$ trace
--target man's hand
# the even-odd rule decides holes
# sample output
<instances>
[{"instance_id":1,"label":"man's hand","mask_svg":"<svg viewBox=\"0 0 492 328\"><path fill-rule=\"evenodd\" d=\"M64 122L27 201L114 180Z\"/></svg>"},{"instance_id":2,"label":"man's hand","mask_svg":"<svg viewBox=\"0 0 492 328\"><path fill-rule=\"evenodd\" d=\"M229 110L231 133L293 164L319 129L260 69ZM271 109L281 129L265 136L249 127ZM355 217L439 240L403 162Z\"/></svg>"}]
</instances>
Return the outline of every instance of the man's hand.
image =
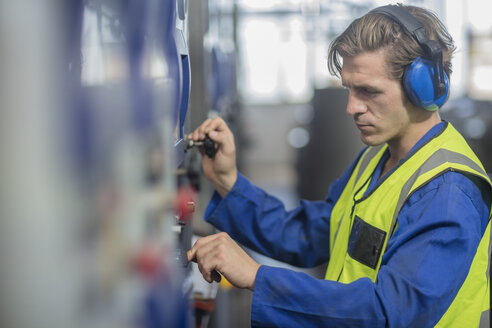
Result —
<instances>
[{"instance_id":1,"label":"man's hand","mask_svg":"<svg viewBox=\"0 0 492 328\"><path fill-rule=\"evenodd\" d=\"M219 194L223 197L231 190L237 179L237 172L235 151L234 136L222 118L216 116L215 118L204 121L197 129L188 136L192 140L197 141L205 139L206 134L216 143L218 147L217 152L212 159L207 156L202 156L202 164L205 176L209 180L213 183L215 188ZM201 151L203 155L203 148Z\"/></svg>"},{"instance_id":2,"label":"man's hand","mask_svg":"<svg viewBox=\"0 0 492 328\"><path fill-rule=\"evenodd\" d=\"M213 281L220 281L220 276L217 272L225 276L228 281L237 288L246 288L253 290L257 272L260 265L247 255L245 251L231 239L227 233L222 232L217 234L212 235L199 239L187 253L188 261L192 261L197 262L199 269L205 280L211 283Z\"/></svg>"}]
</instances>

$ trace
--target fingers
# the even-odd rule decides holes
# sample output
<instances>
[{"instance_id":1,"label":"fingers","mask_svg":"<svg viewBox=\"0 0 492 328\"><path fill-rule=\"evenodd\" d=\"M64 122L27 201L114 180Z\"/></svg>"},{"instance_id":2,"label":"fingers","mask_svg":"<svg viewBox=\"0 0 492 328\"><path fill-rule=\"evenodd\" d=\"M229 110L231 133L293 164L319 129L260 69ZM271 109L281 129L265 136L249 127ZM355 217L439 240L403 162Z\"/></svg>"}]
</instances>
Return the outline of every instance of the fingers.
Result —
<instances>
[{"instance_id":1,"label":"fingers","mask_svg":"<svg viewBox=\"0 0 492 328\"><path fill-rule=\"evenodd\" d=\"M234 286L240 288L247 288L253 291L257 272L260 265L256 262L237 244L231 238L226 232L216 234L199 239L187 254L189 260L196 260L199 269L204 279L209 282L216 281L220 281L220 275L222 275Z\"/></svg>"},{"instance_id":2,"label":"fingers","mask_svg":"<svg viewBox=\"0 0 492 328\"><path fill-rule=\"evenodd\" d=\"M221 262L221 258L220 253L223 252L223 242L224 238L230 238L226 233L220 233L218 234L212 235L199 239L187 253L188 260L196 262L198 264L198 268L205 280L211 283L212 281L221 282L221 276L217 269Z\"/></svg>"},{"instance_id":3,"label":"fingers","mask_svg":"<svg viewBox=\"0 0 492 328\"><path fill-rule=\"evenodd\" d=\"M216 151L225 162L221 161L222 165L227 165L228 168L232 169L231 174L235 178L235 146L234 137L231 131L223 119L219 117L214 117L216 118L206 120L193 132L187 137L196 141L203 140L208 135L211 140L215 142L216 146ZM204 155L204 150L202 147L199 151ZM206 158L205 161L210 162Z\"/></svg>"},{"instance_id":4,"label":"fingers","mask_svg":"<svg viewBox=\"0 0 492 328\"><path fill-rule=\"evenodd\" d=\"M208 133L207 133L211 140L212 139L216 144L220 145L222 151L226 154L230 154L234 153L235 149L234 141L234 137L231 131L227 128L221 131L219 130L212 130Z\"/></svg>"},{"instance_id":5,"label":"fingers","mask_svg":"<svg viewBox=\"0 0 492 328\"><path fill-rule=\"evenodd\" d=\"M229 129L223 119L219 117L214 118L205 120L194 132L189 135L189 138L196 140L202 140L206 137L207 133L212 140L217 141L217 140L213 138L222 132L229 131Z\"/></svg>"},{"instance_id":6,"label":"fingers","mask_svg":"<svg viewBox=\"0 0 492 328\"><path fill-rule=\"evenodd\" d=\"M196 253L199 248L203 245L207 244L212 240L216 239L218 234L214 234L198 239L190 250L187 251L187 255L188 261L198 262L196 260Z\"/></svg>"}]
</instances>

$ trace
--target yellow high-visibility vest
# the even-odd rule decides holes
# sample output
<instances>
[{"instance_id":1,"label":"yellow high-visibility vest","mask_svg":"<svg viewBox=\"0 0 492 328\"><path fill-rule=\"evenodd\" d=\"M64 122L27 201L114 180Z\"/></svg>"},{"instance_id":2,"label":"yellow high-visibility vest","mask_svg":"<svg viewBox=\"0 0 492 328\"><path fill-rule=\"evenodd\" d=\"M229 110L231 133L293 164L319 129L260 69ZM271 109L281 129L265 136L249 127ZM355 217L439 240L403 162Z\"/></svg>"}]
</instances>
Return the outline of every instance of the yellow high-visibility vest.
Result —
<instances>
[{"instance_id":1,"label":"yellow high-visibility vest","mask_svg":"<svg viewBox=\"0 0 492 328\"><path fill-rule=\"evenodd\" d=\"M382 256L389 240L398 226L397 217L404 203L413 192L437 176L447 171L455 171L478 177L487 182L492 190L492 184L481 163L464 139L450 123L445 123L443 129L397 167L372 191L368 195L364 195L369 185L371 176L388 146L368 147L359 160L340 197L332 211L330 226L330 259L324 279L348 283L366 276L376 283ZM443 327L478 327L481 317L487 317L490 306L489 289L489 247L491 236L490 215L489 222L479 244L468 274L454 300L437 325Z\"/></svg>"}]
</instances>

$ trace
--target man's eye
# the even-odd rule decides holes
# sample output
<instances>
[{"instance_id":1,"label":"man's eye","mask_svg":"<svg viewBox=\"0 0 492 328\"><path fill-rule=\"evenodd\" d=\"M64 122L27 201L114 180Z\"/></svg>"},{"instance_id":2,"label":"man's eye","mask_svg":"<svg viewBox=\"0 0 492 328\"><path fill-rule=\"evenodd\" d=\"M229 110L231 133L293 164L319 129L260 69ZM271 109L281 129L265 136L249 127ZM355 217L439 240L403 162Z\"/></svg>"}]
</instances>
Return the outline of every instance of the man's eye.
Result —
<instances>
[{"instance_id":1,"label":"man's eye","mask_svg":"<svg viewBox=\"0 0 492 328\"><path fill-rule=\"evenodd\" d=\"M375 95L379 93L379 91L372 89L365 88L361 88L359 91L364 94L369 95Z\"/></svg>"}]
</instances>

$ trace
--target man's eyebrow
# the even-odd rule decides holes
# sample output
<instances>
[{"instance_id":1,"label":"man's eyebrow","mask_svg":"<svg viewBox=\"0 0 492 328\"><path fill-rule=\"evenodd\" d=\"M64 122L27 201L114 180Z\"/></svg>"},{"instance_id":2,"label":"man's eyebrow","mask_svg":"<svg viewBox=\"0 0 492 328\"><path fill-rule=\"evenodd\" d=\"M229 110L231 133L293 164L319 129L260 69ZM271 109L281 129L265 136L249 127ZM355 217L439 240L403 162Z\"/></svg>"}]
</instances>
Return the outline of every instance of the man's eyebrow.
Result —
<instances>
[{"instance_id":1,"label":"man's eyebrow","mask_svg":"<svg viewBox=\"0 0 492 328\"><path fill-rule=\"evenodd\" d=\"M374 90L378 90L378 87L372 85L366 84L359 84L361 85L356 85L353 87L364 89Z\"/></svg>"},{"instance_id":2,"label":"man's eyebrow","mask_svg":"<svg viewBox=\"0 0 492 328\"><path fill-rule=\"evenodd\" d=\"M353 87L351 88L363 89L378 90L380 89L376 86L369 84L363 83L359 84L355 84L347 83L342 81L341 85L344 87L348 88Z\"/></svg>"}]
</instances>

